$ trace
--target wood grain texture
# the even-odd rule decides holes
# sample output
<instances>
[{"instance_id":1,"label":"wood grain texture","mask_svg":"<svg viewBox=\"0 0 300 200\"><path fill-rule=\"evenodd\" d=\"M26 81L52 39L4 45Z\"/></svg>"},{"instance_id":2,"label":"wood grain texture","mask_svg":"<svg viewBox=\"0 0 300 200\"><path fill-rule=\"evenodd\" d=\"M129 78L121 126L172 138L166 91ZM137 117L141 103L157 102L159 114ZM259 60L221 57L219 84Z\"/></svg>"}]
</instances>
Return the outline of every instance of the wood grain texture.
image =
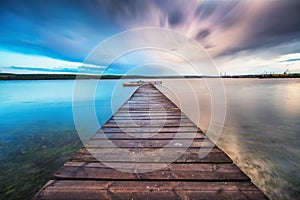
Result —
<instances>
[{"instance_id":1,"label":"wood grain texture","mask_svg":"<svg viewBox=\"0 0 300 200\"><path fill-rule=\"evenodd\" d=\"M173 103L154 86L150 84L145 84L139 87L131 97L83 147L67 162L59 169L42 189L35 195L34 199L68 199L72 200L81 199L152 199L156 200L163 199L261 199L268 199L232 161L229 156L211 142L203 132ZM199 150L205 154L204 158L199 156ZM139 155L135 157L127 157L130 155Z\"/></svg>"}]
</instances>

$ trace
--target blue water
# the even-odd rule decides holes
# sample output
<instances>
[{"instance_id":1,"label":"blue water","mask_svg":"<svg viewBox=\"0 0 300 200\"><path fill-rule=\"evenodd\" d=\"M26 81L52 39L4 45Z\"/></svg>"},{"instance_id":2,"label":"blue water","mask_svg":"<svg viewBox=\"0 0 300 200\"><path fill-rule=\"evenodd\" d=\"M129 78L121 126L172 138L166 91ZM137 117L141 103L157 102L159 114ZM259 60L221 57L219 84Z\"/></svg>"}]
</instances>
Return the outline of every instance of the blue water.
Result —
<instances>
[{"instance_id":1,"label":"blue water","mask_svg":"<svg viewBox=\"0 0 300 200\"><path fill-rule=\"evenodd\" d=\"M74 86L74 81L70 80L40 81L0 81L0 161L1 165L0 172L0 199L30 199L34 194L65 161L71 157L82 144L79 138L74 124L72 108L72 101ZM82 97L80 106L85 106L89 107L94 100L98 123L102 125L111 117L113 111L125 101L133 92L137 88L131 87L122 87L122 80L106 80L99 82L95 80L80 80L79 83L86 85L98 85L95 93L95 97ZM86 131L93 133L101 126L97 127L86 127ZM115 106L113 110L111 104L112 100ZM113 92L118 89L117 93Z\"/></svg>"},{"instance_id":2,"label":"blue water","mask_svg":"<svg viewBox=\"0 0 300 200\"><path fill-rule=\"evenodd\" d=\"M224 83L226 91L226 119L220 139L217 143L252 180L257 185L272 199L299 199L300 195L300 131L300 79L225 79ZM30 199L66 161L80 148L82 144L74 124L72 108L72 100L74 88L74 81L68 80L56 80L54 81L0 81L0 199ZM79 97L80 103L75 105L84 110L95 110L97 119L100 125L105 123L116 109L131 95L136 88L130 87L122 87L123 80L105 80L100 82L95 93L95 97L86 96L84 89ZM191 79L190 83L195 89L199 101L203 123L198 124L205 132L211 116L209 95L201 79ZM163 80L163 85L170 88L188 104L193 96L180 80ZM88 88L97 84L96 80L81 80L80 83ZM185 112L192 119L195 111L192 106L187 106ZM86 126L86 131L93 133L100 127ZM88 117L83 113L82 117L89 121ZM94 101L96 107L90 107ZM112 102L115 107L111 108Z\"/></svg>"}]
</instances>

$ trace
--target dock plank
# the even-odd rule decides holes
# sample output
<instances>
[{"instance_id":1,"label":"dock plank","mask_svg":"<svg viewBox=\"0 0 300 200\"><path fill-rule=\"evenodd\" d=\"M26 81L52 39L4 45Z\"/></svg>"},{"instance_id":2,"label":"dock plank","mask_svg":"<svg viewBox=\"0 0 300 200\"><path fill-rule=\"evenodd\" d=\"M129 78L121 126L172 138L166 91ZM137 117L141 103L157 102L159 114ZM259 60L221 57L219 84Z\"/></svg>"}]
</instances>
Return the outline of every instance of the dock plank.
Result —
<instances>
[{"instance_id":1,"label":"dock plank","mask_svg":"<svg viewBox=\"0 0 300 200\"><path fill-rule=\"evenodd\" d=\"M107 139L107 138L111 140L123 139L124 140L134 140L143 139L147 138L147 140L167 140L193 139L203 139L208 138L202 133L203 134L197 133L198 134L188 132L179 134L173 133L160 133L162 132L156 133L150 133L144 132L130 133L130 136L128 133L122 132L117 132L113 133L98 133L91 139Z\"/></svg>"},{"instance_id":2,"label":"dock plank","mask_svg":"<svg viewBox=\"0 0 300 200\"><path fill-rule=\"evenodd\" d=\"M130 140L118 139L120 140L115 139L112 143L120 148L128 148L128 146L135 148L173 148L184 147L189 148L187 147L194 148L198 148L205 147L203 148L213 147L216 145L210 141L206 141L202 140L201 141L197 140L197 141L190 142L190 139L178 139L174 141L172 140L174 139L168 140L151 140L145 139L133 140L135 139ZM109 147L112 146L108 144L106 140L99 140L95 138L86 143L85 146L87 148L102 148Z\"/></svg>"},{"instance_id":3,"label":"dock plank","mask_svg":"<svg viewBox=\"0 0 300 200\"><path fill-rule=\"evenodd\" d=\"M236 181L249 181L249 179L243 172L238 169L236 165L230 164L218 164L220 165L212 164L172 164L160 170L144 173L133 173L123 172L118 170L112 169L100 163L88 163L68 162L54 175L54 179L78 179L101 180L109 180L113 179L122 180L159 180L157 181L166 180L172 180L176 181L181 180L181 181L185 180L212 181L229 181L227 180ZM137 164L139 167L145 167L153 170L156 166L151 166L138 164L129 163L128 165L122 165L122 167L126 168L135 168ZM187 171L186 169L190 169Z\"/></svg>"},{"instance_id":4,"label":"dock plank","mask_svg":"<svg viewBox=\"0 0 300 200\"><path fill-rule=\"evenodd\" d=\"M146 129L142 127L122 127L124 128L116 127L109 127L103 126L103 127L98 133L104 132L107 133L117 133L121 132L132 133L144 133L142 132L151 133L157 133L161 132L168 133L181 133L188 132L188 133L192 132L196 133L197 132L201 132L201 130L196 127L191 127L193 126L187 127L182 127L178 126L174 127L149 127Z\"/></svg>"},{"instance_id":5,"label":"dock plank","mask_svg":"<svg viewBox=\"0 0 300 200\"><path fill-rule=\"evenodd\" d=\"M266 199L262 192L250 182L179 182L143 181L136 182L132 181L85 181L79 180L75 181L69 180L51 180L43 190L37 194L36 198L45 200L48 199L55 199L59 200L68 198L74 200L88 199L92 199L96 200L101 199L147 199L151 200L164 199L201 199L205 200L218 199L223 200L232 199L249 200Z\"/></svg>"},{"instance_id":6,"label":"dock plank","mask_svg":"<svg viewBox=\"0 0 300 200\"><path fill-rule=\"evenodd\" d=\"M181 156L183 149L179 148L171 148L173 149L164 148L163 151L164 155L170 157L168 158L173 158L174 156L181 155L174 163L180 162L197 163L232 163L232 160L220 149L215 147L215 148L207 150L207 155L203 158L199 158L199 149L191 148L187 149ZM103 150L104 148L89 148L89 150L82 148L69 160L75 162L100 162L94 157L101 157L103 161L108 162L128 162L126 155L123 157L119 155L115 148L105 148L105 151ZM157 160L154 162L161 163L165 163L167 159L163 158L157 158L155 153L152 152L158 149L156 148L132 148L126 147L128 148L121 148L128 152L142 154L146 155L133 162L142 162L147 163L151 160Z\"/></svg>"}]
</instances>

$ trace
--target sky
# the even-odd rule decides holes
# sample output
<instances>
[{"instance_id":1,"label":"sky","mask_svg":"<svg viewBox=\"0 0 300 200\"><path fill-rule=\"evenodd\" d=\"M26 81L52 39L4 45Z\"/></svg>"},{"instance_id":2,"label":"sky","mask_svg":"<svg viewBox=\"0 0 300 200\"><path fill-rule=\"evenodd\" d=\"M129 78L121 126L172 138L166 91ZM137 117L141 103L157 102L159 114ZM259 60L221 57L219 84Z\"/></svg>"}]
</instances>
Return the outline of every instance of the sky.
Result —
<instances>
[{"instance_id":1,"label":"sky","mask_svg":"<svg viewBox=\"0 0 300 200\"><path fill-rule=\"evenodd\" d=\"M100 63L90 63L86 61L87 56L100 44L115 35L125 31L138 28L151 27L164 28L173 30L198 43L217 66L218 71L223 74L246 74L283 73L287 68L292 72L300 72L300 0L190 0L97 0L1 0L0 5L0 72L21 73L81 73L94 74L101 73L106 67ZM144 74L147 70L161 72L164 65L170 65L181 68L184 74L185 69L183 64L175 59L167 59L171 56L165 53L149 52L145 51L139 54L125 56L112 64L106 73L117 74L123 74L137 66L145 66ZM114 46L115 49L134 43L137 38L131 37L125 43ZM156 36L155 39L160 42L165 42L163 37ZM153 39L151 35L145 35L143 39L148 40ZM152 70L150 63L157 63ZM166 63L158 63L166 59ZM198 62L201 63L201 55Z\"/></svg>"}]
</instances>

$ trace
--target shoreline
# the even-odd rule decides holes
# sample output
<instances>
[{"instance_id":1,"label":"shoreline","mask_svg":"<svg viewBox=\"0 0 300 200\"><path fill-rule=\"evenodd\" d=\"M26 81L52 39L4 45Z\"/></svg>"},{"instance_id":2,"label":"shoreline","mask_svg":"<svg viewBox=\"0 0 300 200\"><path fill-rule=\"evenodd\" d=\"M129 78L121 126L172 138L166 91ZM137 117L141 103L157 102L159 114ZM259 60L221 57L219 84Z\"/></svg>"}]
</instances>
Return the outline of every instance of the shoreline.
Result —
<instances>
[{"instance_id":1,"label":"shoreline","mask_svg":"<svg viewBox=\"0 0 300 200\"><path fill-rule=\"evenodd\" d=\"M20 74L4 73L0 73L0 81L15 80L71 80L80 79L84 80L95 79L180 79L184 78L191 79L200 78L198 79L207 78L224 78L241 79L246 78L269 79L277 79L296 78L300 78L300 73L290 74L281 74L259 75L245 75L223 76L219 76L221 77L213 76L149 76L129 75L125 76L119 75L101 75L103 76L96 75L92 75L70 74Z\"/></svg>"}]
</instances>

